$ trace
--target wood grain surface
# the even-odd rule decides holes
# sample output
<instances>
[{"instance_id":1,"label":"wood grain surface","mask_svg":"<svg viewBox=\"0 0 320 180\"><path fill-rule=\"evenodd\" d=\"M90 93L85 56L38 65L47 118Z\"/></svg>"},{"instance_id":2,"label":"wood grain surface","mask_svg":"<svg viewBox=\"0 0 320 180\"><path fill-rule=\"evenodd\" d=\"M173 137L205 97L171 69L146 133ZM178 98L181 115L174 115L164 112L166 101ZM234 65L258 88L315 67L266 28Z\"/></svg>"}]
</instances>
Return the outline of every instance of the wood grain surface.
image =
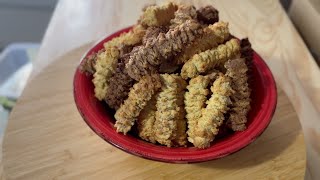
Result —
<instances>
[{"instance_id":1,"label":"wood grain surface","mask_svg":"<svg viewBox=\"0 0 320 180\"><path fill-rule=\"evenodd\" d=\"M172 164L157 162L140 158L126 153L108 144L91 130L82 119L75 106L72 91L72 82L75 68L81 56L89 46L85 46L71 52L55 61L41 72L29 83L12 114L10 122L8 127L4 144L4 168L5 176L9 179L122 179L170 179L199 178L206 179L214 177L218 179L261 179L265 178L294 179L302 179L305 171L305 150L303 136L298 119L288 99L283 92L279 91L279 101L275 115L267 130L253 143L240 151L229 156L218 160L195 164Z\"/></svg>"},{"instance_id":2,"label":"wood grain surface","mask_svg":"<svg viewBox=\"0 0 320 180\"><path fill-rule=\"evenodd\" d=\"M102 177L105 173L110 172L112 176L120 178L157 175L164 178L176 175L183 177L187 175L194 177L206 170L204 176L208 175L214 171L218 177L231 177L236 174L240 179L250 176L261 178L268 174L281 179L296 179L305 167L297 165L300 161L290 152L299 152L304 153L302 136L299 130L294 131L298 118L302 126L307 154L306 179L320 179L320 153L320 93L320 70L294 27L277 0L264 1L244 0L235 1L231 0L186 0L182 2L200 6L212 4L220 11L221 20L230 22L231 33L240 38L248 36L254 48L266 61L275 76L279 89L281 89L277 112L273 123L279 124L280 130L269 127L260 139L252 145L238 153L221 160L205 163L208 166L186 165L169 165L136 159L144 165L135 165L135 158L114 149L110 154L106 153L104 159L98 152L109 152L110 147L89 132L79 119L79 115L74 110L74 106L67 102L68 96L64 99L64 92L70 90L71 83L52 67L63 69L63 63L56 63L56 59L68 63L69 59L57 58L82 45L99 39L135 22L145 4L160 3L164 1L132 0L61 0L58 4L44 38L38 59L35 63L35 68L29 85L10 118L9 125L4 144L4 161L5 171L10 178L19 177L23 179L36 173L42 174L46 171L50 177L59 173L64 177L78 177L82 175L92 175L91 177ZM63 150L72 145L75 150L71 152L70 159L85 159L80 163L59 167L61 163L68 163L68 155L70 151L63 153L57 143L62 143ZM69 139L64 139L64 133L69 134L72 138L87 139L76 145ZM286 132L297 132L294 138L281 138L282 129ZM74 135L68 131L74 125L78 128ZM229 164L239 158L239 168ZM278 143L272 144L254 145L260 141L267 143L273 141ZM56 81L61 82L53 87L50 83L52 78ZM47 122L47 126L37 125L39 120ZM95 157L95 166L91 166L90 157ZM115 164L111 167L104 166L109 161ZM34 156L40 146L42 150L38 156ZM45 73L42 69L51 64L50 68ZM59 127L59 131L53 131L50 126ZM39 146L27 146L26 143L39 144ZM65 125L59 124L57 120L66 121ZM146 174L137 173L142 168ZM291 143L283 139L295 139ZM79 121L68 121L64 119L74 119ZM287 155L291 156L286 159L281 155ZM288 100L292 103L296 116ZM174 170L180 168L184 169L177 172ZM40 103L42 108L35 106ZM286 121L278 120L285 117ZM25 153L23 146L28 148ZM252 160L259 162L251 164ZM85 169L83 174L79 169ZM95 146L104 147L102 150ZM28 158L22 161L21 157ZM24 137L29 137L27 142ZM38 81L43 83L36 85ZM62 86L63 82L68 86ZM281 111L281 107L287 110ZM126 162L120 164L115 162ZM261 160L263 156L266 160Z\"/></svg>"}]
</instances>

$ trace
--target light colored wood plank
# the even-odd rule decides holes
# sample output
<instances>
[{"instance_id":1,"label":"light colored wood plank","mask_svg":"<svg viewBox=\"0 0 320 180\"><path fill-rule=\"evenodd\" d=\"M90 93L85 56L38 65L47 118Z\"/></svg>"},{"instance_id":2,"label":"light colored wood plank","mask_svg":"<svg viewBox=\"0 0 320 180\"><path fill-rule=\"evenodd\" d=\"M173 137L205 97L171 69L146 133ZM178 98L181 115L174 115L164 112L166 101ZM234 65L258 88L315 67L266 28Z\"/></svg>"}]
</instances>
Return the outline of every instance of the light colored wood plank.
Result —
<instances>
[{"instance_id":1,"label":"light colored wood plank","mask_svg":"<svg viewBox=\"0 0 320 180\"><path fill-rule=\"evenodd\" d=\"M305 171L305 150L303 137L297 116L283 91L279 91L279 100L275 116L266 131L252 144L238 152L229 156L218 160L195 164L170 164L146 160L123 152L110 145L96 135L86 124L82 119L75 106L72 91L72 81L74 70L80 57L88 46L75 50L60 58L39 74L29 83L12 114L4 143L4 169L7 179L124 179L179 179L190 178L209 179L213 177L217 179L262 179L266 178L277 179L302 179Z\"/></svg>"}]
</instances>

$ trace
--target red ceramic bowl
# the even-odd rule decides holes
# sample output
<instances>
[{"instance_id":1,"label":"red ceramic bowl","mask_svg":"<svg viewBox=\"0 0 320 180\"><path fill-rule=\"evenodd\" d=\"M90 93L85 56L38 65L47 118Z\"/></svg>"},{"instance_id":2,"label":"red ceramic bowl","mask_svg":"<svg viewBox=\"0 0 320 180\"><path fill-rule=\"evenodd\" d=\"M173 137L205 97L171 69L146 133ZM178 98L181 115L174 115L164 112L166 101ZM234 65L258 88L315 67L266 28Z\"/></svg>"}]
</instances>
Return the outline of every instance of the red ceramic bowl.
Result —
<instances>
[{"instance_id":1,"label":"red ceramic bowl","mask_svg":"<svg viewBox=\"0 0 320 180\"><path fill-rule=\"evenodd\" d=\"M248 115L247 129L245 131L232 133L214 141L210 147L206 149L198 149L194 147L189 147L169 148L164 146L152 144L142 140L132 134L124 135L116 132L114 126L114 111L108 108L106 104L97 100L94 95L94 87L92 81L92 76L88 76L82 73L77 68L74 78L74 94L75 102L80 113L85 121L95 133L109 143L122 150L131 154L145 158L160 161L174 163L190 163L207 161L223 157L235 152L243 148L252 142L266 129L270 122L275 111L277 100L277 94L275 82L271 72L266 64L256 52L254 54L253 64L249 84L253 90L251 96L252 100L251 104L252 108ZM131 28L126 28L115 33L96 44L84 57L103 48L103 43L108 41L124 32L127 32Z\"/></svg>"}]
</instances>

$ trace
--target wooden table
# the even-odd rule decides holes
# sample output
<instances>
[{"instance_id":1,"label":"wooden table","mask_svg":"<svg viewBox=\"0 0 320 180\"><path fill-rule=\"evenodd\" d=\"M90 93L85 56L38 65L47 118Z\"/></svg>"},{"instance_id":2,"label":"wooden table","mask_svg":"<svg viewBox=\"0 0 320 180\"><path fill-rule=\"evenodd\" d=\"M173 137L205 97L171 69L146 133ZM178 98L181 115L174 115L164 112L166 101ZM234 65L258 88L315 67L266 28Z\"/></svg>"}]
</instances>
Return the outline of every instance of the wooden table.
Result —
<instances>
[{"instance_id":1,"label":"wooden table","mask_svg":"<svg viewBox=\"0 0 320 180\"><path fill-rule=\"evenodd\" d=\"M212 4L219 9L221 19L229 22L232 33L240 38L248 36L252 43L254 48L266 61L270 67L277 81L279 93L279 99L277 109L272 122L263 135L250 145L239 152L218 160L196 164L171 164L156 162L139 158L125 153L106 143L92 132L82 120L74 104L72 94L72 76L81 56L90 46L95 41L119 29L134 23L140 14L140 9L147 3L161 3L161 1L133 0L95 0L91 1L83 0L67 0L59 2L44 38L32 77L10 118L3 145L3 156L4 176L10 179L118 179L128 178L139 179L145 178L152 179L216 178L221 179L303 179L319 179L320 171L317 171L320 166L320 97L317 93L320 88L320 72L306 47L285 13L278 1L217 1L202 0L186 1L194 4L198 7L207 4Z\"/></svg>"}]
</instances>

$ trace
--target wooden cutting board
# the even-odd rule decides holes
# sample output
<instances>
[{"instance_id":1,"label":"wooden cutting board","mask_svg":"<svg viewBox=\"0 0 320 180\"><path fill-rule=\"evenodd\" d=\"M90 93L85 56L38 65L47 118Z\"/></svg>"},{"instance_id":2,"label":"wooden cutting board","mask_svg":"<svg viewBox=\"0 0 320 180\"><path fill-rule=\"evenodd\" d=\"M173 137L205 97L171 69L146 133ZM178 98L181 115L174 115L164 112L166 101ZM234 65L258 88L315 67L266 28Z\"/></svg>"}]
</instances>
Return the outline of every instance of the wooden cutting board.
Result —
<instances>
[{"instance_id":1,"label":"wooden cutting board","mask_svg":"<svg viewBox=\"0 0 320 180\"><path fill-rule=\"evenodd\" d=\"M305 173L306 155L302 131L296 113L284 92L278 86L278 103L275 115L270 125L262 135L250 145L238 152L221 159L197 164L172 164L157 162L140 158L126 153L110 145L95 134L82 119L75 106L72 91L73 75L81 57L90 45L85 45L70 52L57 59L29 82L11 115L3 145L3 156L4 176L9 179L121 179L125 178L136 179L183 179L187 178L218 179L302 179Z\"/></svg>"}]
</instances>

